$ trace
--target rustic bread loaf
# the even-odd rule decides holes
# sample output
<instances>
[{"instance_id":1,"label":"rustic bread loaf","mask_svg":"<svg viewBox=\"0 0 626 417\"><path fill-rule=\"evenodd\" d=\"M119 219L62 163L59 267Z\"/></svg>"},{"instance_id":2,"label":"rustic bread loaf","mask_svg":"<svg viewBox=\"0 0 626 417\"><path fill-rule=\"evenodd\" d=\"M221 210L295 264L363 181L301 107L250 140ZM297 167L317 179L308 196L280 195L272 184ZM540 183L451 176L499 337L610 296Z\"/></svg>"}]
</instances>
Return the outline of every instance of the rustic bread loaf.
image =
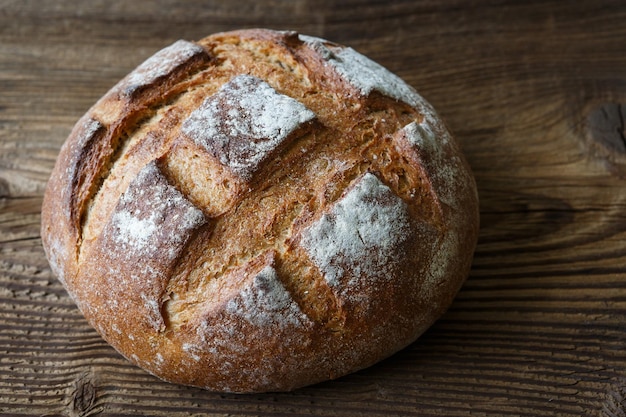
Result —
<instances>
[{"instance_id":1,"label":"rustic bread loaf","mask_svg":"<svg viewBox=\"0 0 626 417\"><path fill-rule=\"evenodd\" d=\"M42 239L50 265L88 320L107 341L132 362L165 380L228 392L254 392L288 390L347 374L375 363L411 343L447 309L468 273L479 227L475 183L455 141L430 106L400 78L353 50L324 40L288 32L247 30L213 35L198 42L179 41L152 56L110 90L80 119L63 147L48 186L43 205Z\"/></svg>"}]
</instances>

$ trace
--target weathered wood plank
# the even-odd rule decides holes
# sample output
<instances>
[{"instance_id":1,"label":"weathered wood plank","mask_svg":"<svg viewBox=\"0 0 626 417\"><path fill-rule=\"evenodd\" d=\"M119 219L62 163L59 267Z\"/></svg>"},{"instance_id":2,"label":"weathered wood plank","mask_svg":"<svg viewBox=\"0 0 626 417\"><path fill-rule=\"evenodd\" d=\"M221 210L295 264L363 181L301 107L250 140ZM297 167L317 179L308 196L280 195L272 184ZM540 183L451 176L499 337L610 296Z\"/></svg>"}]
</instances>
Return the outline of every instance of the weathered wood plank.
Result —
<instances>
[{"instance_id":1,"label":"weathered wood plank","mask_svg":"<svg viewBox=\"0 0 626 417\"><path fill-rule=\"evenodd\" d=\"M476 415L511 416L625 416L626 404L626 145L622 106L626 99L626 4L620 1L392 1L359 0L310 2L303 0L227 2L43 2L33 0L0 2L0 415L119 415L460 416ZM164 383L127 363L90 328L47 266L39 236L39 212L43 190L59 149L74 123L106 90L148 55L180 38L197 39L216 31L255 26L297 30L351 45L401 75L431 101L458 136L476 176L481 200L481 235L471 275L448 314L412 346L376 366L341 379L289 393L246 396L224 395Z\"/></svg>"}]
</instances>

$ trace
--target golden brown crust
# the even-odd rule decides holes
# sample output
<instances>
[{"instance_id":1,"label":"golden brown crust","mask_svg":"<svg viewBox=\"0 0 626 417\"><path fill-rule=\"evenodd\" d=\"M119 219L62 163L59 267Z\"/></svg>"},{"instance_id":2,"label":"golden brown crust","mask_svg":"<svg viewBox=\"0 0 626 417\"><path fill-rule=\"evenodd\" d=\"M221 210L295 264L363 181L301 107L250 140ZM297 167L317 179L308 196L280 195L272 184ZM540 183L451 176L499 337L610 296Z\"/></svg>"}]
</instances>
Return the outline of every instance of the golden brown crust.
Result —
<instances>
[{"instance_id":1,"label":"golden brown crust","mask_svg":"<svg viewBox=\"0 0 626 417\"><path fill-rule=\"evenodd\" d=\"M395 76L349 48L295 33L256 29L216 34L196 43L180 41L154 55L115 86L77 124L63 147L47 189L42 212L42 239L51 265L85 316L104 338L130 360L165 380L222 391L245 392L288 390L345 374L370 365L411 343L446 310L468 273L478 232L477 196L473 178L453 138L431 108L414 90Z\"/></svg>"}]
</instances>

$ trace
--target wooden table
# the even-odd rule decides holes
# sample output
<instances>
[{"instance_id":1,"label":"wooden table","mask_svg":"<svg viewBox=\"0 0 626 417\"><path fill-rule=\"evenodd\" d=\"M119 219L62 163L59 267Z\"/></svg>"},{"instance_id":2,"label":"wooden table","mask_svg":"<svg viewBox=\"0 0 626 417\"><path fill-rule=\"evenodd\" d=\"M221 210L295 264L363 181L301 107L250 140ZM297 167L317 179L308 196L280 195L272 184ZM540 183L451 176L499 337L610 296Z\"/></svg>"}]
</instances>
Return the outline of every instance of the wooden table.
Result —
<instances>
[{"instance_id":1,"label":"wooden table","mask_svg":"<svg viewBox=\"0 0 626 417\"><path fill-rule=\"evenodd\" d=\"M11 1L0 1L0 414L56 416L119 415L402 416L626 416L626 131L626 3L622 1L434 1L325 1L285 0L235 2ZM41 247L39 232L41 196L58 151L77 118L121 77L154 52L180 38L194 40L215 32L245 27L291 29L348 44L390 68L418 89L439 111L459 139L476 176L481 202L481 233L470 277L446 316L413 345L384 362L353 375L286 394L224 395L164 383L127 363L89 327L49 269Z\"/></svg>"}]
</instances>

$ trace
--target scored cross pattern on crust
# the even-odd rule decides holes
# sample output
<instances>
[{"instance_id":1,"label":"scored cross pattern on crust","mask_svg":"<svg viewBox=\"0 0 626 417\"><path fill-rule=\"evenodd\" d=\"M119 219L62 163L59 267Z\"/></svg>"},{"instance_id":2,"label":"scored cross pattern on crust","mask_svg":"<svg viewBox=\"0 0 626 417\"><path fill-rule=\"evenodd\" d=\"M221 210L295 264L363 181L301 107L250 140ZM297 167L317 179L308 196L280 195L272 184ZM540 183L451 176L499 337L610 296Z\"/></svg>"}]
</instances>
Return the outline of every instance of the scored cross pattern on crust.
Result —
<instances>
[{"instance_id":1,"label":"scored cross pattern on crust","mask_svg":"<svg viewBox=\"0 0 626 417\"><path fill-rule=\"evenodd\" d=\"M262 335L265 349L272 337L274 350L295 352L311 343L306 333L314 326L333 326L339 330L346 320L361 320L380 315L383 304L375 293L392 286L394 279L407 275L402 266L411 265L410 258L416 253L402 249L407 240L415 239L415 229L426 243L435 244L437 228L417 219L412 219L407 204L374 174L367 172L354 178L321 215L293 236L286 236L297 246L291 250L304 252L300 262L309 268L306 284L290 285L291 279L282 265L290 261L287 252L277 250L286 243L257 241L259 248L247 247L229 255L247 259L241 252L248 251L250 259L233 265L210 279L211 273L200 268L190 273L197 275L195 292L181 291L176 279L160 290L160 294L143 295L146 313L157 330L175 329L191 325L196 329L197 339L185 342L187 351L215 350L223 360L213 365L224 376L231 371L223 364L232 362L235 356L251 349L249 335ZM189 140L229 169L238 180L248 182L258 167L289 139L291 133L313 118L314 114L297 101L279 94L263 81L249 76L233 78L182 122L183 141ZM126 257L145 260L155 257L165 266L168 259L182 257L183 245L176 246L177 253L170 257L147 251L152 243L147 236L157 227L180 231L171 235L178 241L186 242L194 236L195 230L184 225L190 224L200 227L205 221L190 222L185 216L165 216L162 192L149 192L155 186L145 181L158 165L151 162L139 174L122 197L101 237L106 240L110 234L116 242L123 235L136 244L120 252ZM126 201L139 197L147 211L140 220L128 213ZM191 246L210 247L210 243L202 240L217 233L226 234L230 231L215 232L213 222L207 218L209 232L199 235L202 239ZM261 106L273 106L282 112L281 128L276 127L276 119L264 115L268 110ZM167 209L181 211L192 203L177 197ZM313 302L305 295L308 290L327 295L322 301ZM269 363L265 366L256 365L256 373L265 374L273 372ZM215 309L215 299L229 300L224 308ZM205 302L206 288L219 287ZM169 177L173 184L182 182L164 173L157 173L159 178ZM144 197L128 195L139 193L138 189L149 191ZM250 197L245 193L236 197L236 203ZM174 318L181 316L193 317L191 322ZM207 285L205 281L212 279L222 284ZM257 234L253 227L243 230L249 234ZM345 309L354 311L352 318L346 316ZM279 336L286 333L292 335L288 341ZM221 215L237 218L237 212ZM381 338L381 334L371 333L370 337ZM159 164L167 169L164 160ZM154 274L156 267L147 273ZM155 218L162 221L155 225ZM354 165L342 169L354 169ZM156 242L168 242L167 238Z\"/></svg>"},{"instance_id":2,"label":"scored cross pattern on crust","mask_svg":"<svg viewBox=\"0 0 626 417\"><path fill-rule=\"evenodd\" d=\"M84 313L104 337L137 364L167 379L229 391L283 389L355 370L355 364L372 362L410 342L443 310L436 298L454 263L449 261L466 237L449 230L444 218L463 203L464 188L470 179L449 135L427 103L399 78L353 50L317 38L259 31L250 36L227 35L196 44L181 40L147 60L108 93L73 134L74 142L63 151L74 160L62 184L53 182L50 189L81 197L66 204L75 221L66 228L76 237L76 257L62 252L67 244L57 239L49 246L51 259ZM447 253L444 261L434 259L439 250ZM286 380L298 368L302 375ZM118 311L133 312L116 318Z\"/></svg>"}]
</instances>

